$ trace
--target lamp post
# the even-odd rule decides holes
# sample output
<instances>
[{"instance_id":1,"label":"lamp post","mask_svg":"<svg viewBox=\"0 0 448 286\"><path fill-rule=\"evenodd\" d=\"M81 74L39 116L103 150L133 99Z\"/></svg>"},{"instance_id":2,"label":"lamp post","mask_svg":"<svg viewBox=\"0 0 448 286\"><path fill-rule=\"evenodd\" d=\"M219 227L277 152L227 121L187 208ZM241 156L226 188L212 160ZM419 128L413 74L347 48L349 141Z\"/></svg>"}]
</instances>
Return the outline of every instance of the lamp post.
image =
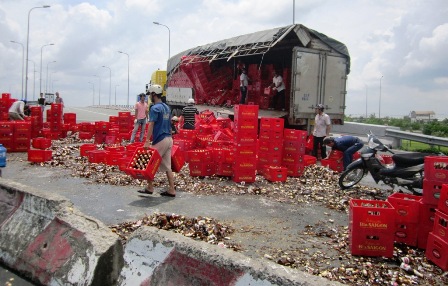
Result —
<instances>
[{"instance_id":1,"label":"lamp post","mask_svg":"<svg viewBox=\"0 0 448 286\"><path fill-rule=\"evenodd\" d=\"M153 22L153 24L163 26L167 28L169 33L169 54L168 59L170 59L170 31L169 27L165 25L158 22Z\"/></svg>"},{"instance_id":2,"label":"lamp post","mask_svg":"<svg viewBox=\"0 0 448 286\"><path fill-rule=\"evenodd\" d=\"M383 76L383 74L380 79L380 87L379 102L379 118L381 118L381 84Z\"/></svg>"},{"instance_id":3,"label":"lamp post","mask_svg":"<svg viewBox=\"0 0 448 286\"><path fill-rule=\"evenodd\" d=\"M111 68L107 66L102 65L104 66L101 67L109 69L110 75L110 80L109 95L109 107L111 104Z\"/></svg>"},{"instance_id":4,"label":"lamp post","mask_svg":"<svg viewBox=\"0 0 448 286\"><path fill-rule=\"evenodd\" d=\"M57 61L51 61L53 62L48 62L47 64L46 79L45 93L47 93L48 89L48 68L51 63L55 63Z\"/></svg>"},{"instance_id":5,"label":"lamp post","mask_svg":"<svg viewBox=\"0 0 448 286\"><path fill-rule=\"evenodd\" d=\"M293 24L295 24L295 0L293 0Z\"/></svg>"},{"instance_id":6,"label":"lamp post","mask_svg":"<svg viewBox=\"0 0 448 286\"><path fill-rule=\"evenodd\" d=\"M90 82L87 83L92 84L93 91L92 89L93 93L92 91L92 100L93 98L92 106L94 106L94 101L95 87L94 83Z\"/></svg>"},{"instance_id":7,"label":"lamp post","mask_svg":"<svg viewBox=\"0 0 448 286\"><path fill-rule=\"evenodd\" d=\"M49 44L43 45L41 48L41 54L40 69L40 82L39 93L42 93L42 58L43 48L46 46L50 46L55 44L51 43Z\"/></svg>"},{"instance_id":8,"label":"lamp post","mask_svg":"<svg viewBox=\"0 0 448 286\"><path fill-rule=\"evenodd\" d=\"M30 15L32 10L40 8L48 8L51 6L47 5L43 5L43 6L34 7L29 10L28 14L28 18L27 35L27 40L26 59L26 63L25 82L25 100L27 100L27 89L28 75L27 77L28 71L28 61L29 43L29 35L30 19Z\"/></svg>"},{"instance_id":9,"label":"lamp post","mask_svg":"<svg viewBox=\"0 0 448 286\"><path fill-rule=\"evenodd\" d=\"M128 59L128 85L127 100L127 104L129 107L129 54L126 53L121 51L119 51L117 52L123 54L127 55Z\"/></svg>"},{"instance_id":10,"label":"lamp post","mask_svg":"<svg viewBox=\"0 0 448 286\"><path fill-rule=\"evenodd\" d=\"M98 104L100 107L101 103L101 99L100 101L101 97L101 77L97 75L93 75L94 77L98 77L99 81L99 97Z\"/></svg>"},{"instance_id":11,"label":"lamp post","mask_svg":"<svg viewBox=\"0 0 448 286\"><path fill-rule=\"evenodd\" d=\"M115 85L115 107L117 105L116 98L116 90L117 86L118 86L120 85Z\"/></svg>"},{"instance_id":12,"label":"lamp post","mask_svg":"<svg viewBox=\"0 0 448 286\"><path fill-rule=\"evenodd\" d=\"M23 99L24 93L24 48L23 44L15 41L10 40L12 41L9 42L13 43L18 44L22 46L22 90L21 90L22 92L21 99Z\"/></svg>"},{"instance_id":13,"label":"lamp post","mask_svg":"<svg viewBox=\"0 0 448 286\"><path fill-rule=\"evenodd\" d=\"M36 74L35 66L35 62L31 60L27 60L33 63L33 102L35 99L35 72Z\"/></svg>"}]
</instances>

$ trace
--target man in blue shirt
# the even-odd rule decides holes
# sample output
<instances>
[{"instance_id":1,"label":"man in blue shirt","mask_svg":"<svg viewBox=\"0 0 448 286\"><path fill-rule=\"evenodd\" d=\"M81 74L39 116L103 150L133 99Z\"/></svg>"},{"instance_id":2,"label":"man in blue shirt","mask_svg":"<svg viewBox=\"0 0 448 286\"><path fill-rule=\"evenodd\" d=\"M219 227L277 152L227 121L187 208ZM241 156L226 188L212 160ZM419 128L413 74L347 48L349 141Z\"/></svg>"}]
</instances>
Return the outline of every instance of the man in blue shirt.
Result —
<instances>
[{"instance_id":1,"label":"man in blue shirt","mask_svg":"<svg viewBox=\"0 0 448 286\"><path fill-rule=\"evenodd\" d=\"M347 135L335 138L334 137L328 136L323 139L323 143L328 146L335 150L343 151L343 161L344 171L351 162L352 162L354 153L355 153L362 148L364 144L360 138L356 137Z\"/></svg>"},{"instance_id":2,"label":"man in blue shirt","mask_svg":"<svg viewBox=\"0 0 448 286\"><path fill-rule=\"evenodd\" d=\"M157 150L162 158L158 171L161 172L165 171L169 182L169 189L159 194L162 196L175 197L176 195L174 184L174 176L171 167L171 151L173 144L173 140L171 134L171 111L167 104L162 102L162 87L158 85L154 85L150 87L151 97L151 101L155 104L151 107L150 116L147 134L147 138L144 145L145 148L151 147ZM147 180L148 186L143 190L139 191L140 193L151 194L154 192L154 188L152 180ZM152 142L150 141L152 136Z\"/></svg>"}]
</instances>

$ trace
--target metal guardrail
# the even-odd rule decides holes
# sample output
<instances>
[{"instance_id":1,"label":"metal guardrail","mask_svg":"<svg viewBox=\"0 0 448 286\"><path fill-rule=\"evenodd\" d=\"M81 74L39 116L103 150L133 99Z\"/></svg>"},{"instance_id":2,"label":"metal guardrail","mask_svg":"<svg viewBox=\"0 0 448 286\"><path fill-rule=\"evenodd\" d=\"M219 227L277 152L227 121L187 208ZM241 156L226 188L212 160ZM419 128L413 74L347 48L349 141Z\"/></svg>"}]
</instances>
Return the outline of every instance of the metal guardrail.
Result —
<instances>
[{"instance_id":1,"label":"metal guardrail","mask_svg":"<svg viewBox=\"0 0 448 286\"><path fill-rule=\"evenodd\" d=\"M431 145L448 147L448 138L445 138L432 136L407 132L391 129L386 129L385 132L385 136L393 137L401 140L402 139L408 140L425 143Z\"/></svg>"}]
</instances>

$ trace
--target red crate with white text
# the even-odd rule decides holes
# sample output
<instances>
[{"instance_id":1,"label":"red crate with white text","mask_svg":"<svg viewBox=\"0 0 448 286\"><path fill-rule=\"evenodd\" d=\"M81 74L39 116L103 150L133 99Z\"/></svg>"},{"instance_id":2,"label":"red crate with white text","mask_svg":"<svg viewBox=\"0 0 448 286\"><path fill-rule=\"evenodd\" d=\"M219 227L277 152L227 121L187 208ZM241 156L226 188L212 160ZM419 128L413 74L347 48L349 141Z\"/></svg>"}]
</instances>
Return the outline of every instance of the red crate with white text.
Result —
<instances>
[{"instance_id":1,"label":"red crate with white text","mask_svg":"<svg viewBox=\"0 0 448 286\"><path fill-rule=\"evenodd\" d=\"M433 233L428 234L427 248L426 246L425 256L431 261L438 266L444 271L448 271L448 242L439 237Z\"/></svg>"},{"instance_id":2,"label":"red crate with white text","mask_svg":"<svg viewBox=\"0 0 448 286\"><path fill-rule=\"evenodd\" d=\"M172 149L171 150L171 168L173 172L180 172L180 171L185 164L185 159L184 152L178 147L180 146L173 145Z\"/></svg>"},{"instance_id":3,"label":"red crate with white text","mask_svg":"<svg viewBox=\"0 0 448 286\"><path fill-rule=\"evenodd\" d=\"M271 153L274 155L282 156L283 142L283 140L259 140L258 148L259 152L270 153Z\"/></svg>"},{"instance_id":4,"label":"red crate with white text","mask_svg":"<svg viewBox=\"0 0 448 286\"><path fill-rule=\"evenodd\" d=\"M303 130L298 130L285 128L283 134L284 140L289 140L299 142L304 144L305 146L308 134L307 131Z\"/></svg>"},{"instance_id":5,"label":"red crate with white text","mask_svg":"<svg viewBox=\"0 0 448 286\"><path fill-rule=\"evenodd\" d=\"M362 256L377 257L393 257L394 241L394 235L387 233L377 233L373 231L358 231L350 230L349 232L350 250L352 255Z\"/></svg>"},{"instance_id":6,"label":"red crate with white text","mask_svg":"<svg viewBox=\"0 0 448 286\"><path fill-rule=\"evenodd\" d=\"M448 183L448 156L429 156L425 157L424 165L424 169L425 179L430 180L438 181L446 183Z\"/></svg>"},{"instance_id":7,"label":"red crate with white text","mask_svg":"<svg viewBox=\"0 0 448 286\"><path fill-rule=\"evenodd\" d=\"M272 130L279 131L283 133L284 129L284 119L282 118L266 118L262 117L260 120L260 130Z\"/></svg>"},{"instance_id":8,"label":"red crate with white text","mask_svg":"<svg viewBox=\"0 0 448 286\"><path fill-rule=\"evenodd\" d=\"M419 210L421 197L419 196L396 192L398 193L394 193L387 198L387 201L391 203L395 210L395 217L397 222L418 223L419 219Z\"/></svg>"},{"instance_id":9,"label":"red crate with white text","mask_svg":"<svg viewBox=\"0 0 448 286\"><path fill-rule=\"evenodd\" d=\"M448 214L448 184L443 184L440 193L440 197L438 203L438 209L443 212L447 214Z\"/></svg>"},{"instance_id":10,"label":"red crate with white text","mask_svg":"<svg viewBox=\"0 0 448 286\"><path fill-rule=\"evenodd\" d=\"M50 150L33 149L29 149L28 152L28 161L36 163L38 163L50 161L52 160L52 151Z\"/></svg>"},{"instance_id":11,"label":"red crate with white text","mask_svg":"<svg viewBox=\"0 0 448 286\"><path fill-rule=\"evenodd\" d=\"M265 165L277 166L281 166L282 164L282 156L279 154L275 154L263 152L258 152L258 164L262 166Z\"/></svg>"},{"instance_id":12,"label":"red crate with white text","mask_svg":"<svg viewBox=\"0 0 448 286\"><path fill-rule=\"evenodd\" d=\"M234 108L234 119L238 120L243 119L251 119L258 118L258 111L259 109L258 105L235 105Z\"/></svg>"},{"instance_id":13,"label":"red crate with white text","mask_svg":"<svg viewBox=\"0 0 448 286\"><path fill-rule=\"evenodd\" d=\"M232 182L233 181L239 183L243 182L247 183L251 183L255 182L256 176L256 169L237 169L233 168Z\"/></svg>"},{"instance_id":14,"label":"red crate with white text","mask_svg":"<svg viewBox=\"0 0 448 286\"><path fill-rule=\"evenodd\" d=\"M195 162L193 163L189 163L189 170L190 176L210 176L214 174L216 170L216 168L214 164L212 163L207 163Z\"/></svg>"},{"instance_id":15,"label":"red crate with white text","mask_svg":"<svg viewBox=\"0 0 448 286\"><path fill-rule=\"evenodd\" d=\"M234 168L241 169L256 169L257 167L257 160L256 156L235 156L234 158L234 162L233 164Z\"/></svg>"},{"instance_id":16,"label":"red crate with white text","mask_svg":"<svg viewBox=\"0 0 448 286\"><path fill-rule=\"evenodd\" d=\"M288 170L286 167L274 166L265 166L264 171L263 171L265 179L272 182L285 182L287 179Z\"/></svg>"},{"instance_id":17,"label":"red crate with white text","mask_svg":"<svg viewBox=\"0 0 448 286\"><path fill-rule=\"evenodd\" d=\"M226 176L231 177L233 174L233 165L232 163L228 163L218 162L216 166L216 175L219 176Z\"/></svg>"},{"instance_id":18,"label":"red crate with white text","mask_svg":"<svg viewBox=\"0 0 448 286\"><path fill-rule=\"evenodd\" d=\"M394 237L394 241L396 242L403 243L409 246L417 246L418 233L419 231L418 227L418 223L398 222L396 222L395 226Z\"/></svg>"},{"instance_id":19,"label":"red crate with white text","mask_svg":"<svg viewBox=\"0 0 448 286\"><path fill-rule=\"evenodd\" d=\"M212 161L212 154L211 150L207 149L196 149L188 151L187 150L188 158L188 162L191 163L211 163Z\"/></svg>"},{"instance_id":20,"label":"red crate with white text","mask_svg":"<svg viewBox=\"0 0 448 286\"><path fill-rule=\"evenodd\" d=\"M446 182L440 181L429 180L425 178L423 181L423 195L422 200L424 203L437 205L439 201L442 185ZM426 177L426 172L425 175Z\"/></svg>"},{"instance_id":21,"label":"red crate with white text","mask_svg":"<svg viewBox=\"0 0 448 286\"><path fill-rule=\"evenodd\" d=\"M284 163L281 165L287 168L287 175L290 177L299 177L303 175L304 171L306 166L302 163L291 163L293 164L288 163Z\"/></svg>"},{"instance_id":22,"label":"red crate with white text","mask_svg":"<svg viewBox=\"0 0 448 286\"><path fill-rule=\"evenodd\" d=\"M387 201L355 199L350 199L349 226L355 233L359 231L373 231L377 233L382 233L393 234L395 223L395 210L391 204Z\"/></svg>"},{"instance_id":23,"label":"red crate with white text","mask_svg":"<svg viewBox=\"0 0 448 286\"><path fill-rule=\"evenodd\" d=\"M303 142L290 140L283 140L283 151L286 153L296 153L304 155L306 150L305 144Z\"/></svg>"}]
</instances>

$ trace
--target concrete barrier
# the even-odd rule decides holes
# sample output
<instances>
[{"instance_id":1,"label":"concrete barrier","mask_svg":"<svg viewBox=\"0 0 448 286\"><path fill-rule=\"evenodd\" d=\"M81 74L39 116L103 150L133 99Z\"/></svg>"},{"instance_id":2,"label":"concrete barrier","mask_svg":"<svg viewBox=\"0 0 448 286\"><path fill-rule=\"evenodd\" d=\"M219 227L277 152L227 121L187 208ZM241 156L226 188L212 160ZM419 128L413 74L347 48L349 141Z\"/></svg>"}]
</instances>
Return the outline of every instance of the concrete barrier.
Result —
<instances>
[{"instance_id":1,"label":"concrete barrier","mask_svg":"<svg viewBox=\"0 0 448 286\"><path fill-rule=\"evenodd\" d=\"M5 179L0 179L0 261L7 266L16 270L24 276L35 282L44 285L115 285L123 264L123 248L116 235L111 232L109 228L99 221L84 215L80 212L67 200L59 196L49 194L34 189Z\"/></svg>"},{"instance_id":2,"label":"concrete barrier","mask_svg":"<svg viewBox=\"0 0 448 286\"><path fill-rule=\"evenodd\" d=\"M393 130L400 130L399 127L380 125L365 124L361 123L351 122L345 122L344 125L332 125L331 133L356 136L362 139L366 142L367 140L367 135L370 130L385 144L390 144L394 148L399 147L399 140L393 137L386 135L386 129Z\"/></svg>"},{"instance_id":3,"label":"concrete barrier","mask_svg":"<svg viewBox=\"0 0 448 286\"><path fill-rule=\"evenodd\" d=\"M269 261L251 259L239 253L213 245L193 240L174 233L149 227L142 227L133 234L126 244L124 258L125 264L120 275L118 285L126 286L137 285L143 286L156 285L228 285L241 286L296 285L343 285L337 282L331 282L320 277L309 275L303 272L276 264Z\"/></svg>"}]
</instances>

